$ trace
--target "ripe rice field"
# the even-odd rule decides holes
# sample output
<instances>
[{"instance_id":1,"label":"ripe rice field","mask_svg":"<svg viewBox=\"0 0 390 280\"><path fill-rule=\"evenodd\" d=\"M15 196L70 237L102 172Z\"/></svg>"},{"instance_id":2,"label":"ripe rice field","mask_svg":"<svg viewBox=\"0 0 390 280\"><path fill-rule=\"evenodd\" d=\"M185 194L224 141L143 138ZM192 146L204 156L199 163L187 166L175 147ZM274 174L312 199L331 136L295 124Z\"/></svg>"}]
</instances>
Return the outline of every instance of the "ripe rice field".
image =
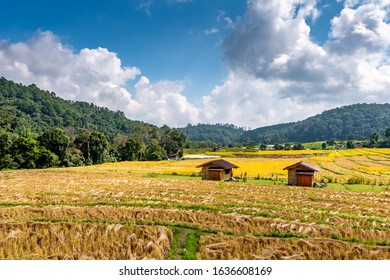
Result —
<instances>
[{"instance_id":1,"label":"ripe rice field","mask_svg":"<svg viewBox=\"0 0 390 280\"><path fill-rule=\"evenodd\" d=\"M4 171L0 171L0 259L159 259L188 259L211 260L243 259L247 260L270 259L325 260L354 259L373 260L390 259L390 149L356 149L334 151L254 152L250 155L222 154L224 158L241 167L234 171L236 176L247 171L249 181L227 182L203 181L198 177L188 176L200 172L196 166L209 160L162 161L158 162L125 162L73 168ZM321 168L315 180L333 181L325 188L316 188L287 186L279 181L286 179L287 173L282 168L302 160ZM345 183L352 178L363 178L366 188L358 191Z\"/></svg>"}]
</instances>

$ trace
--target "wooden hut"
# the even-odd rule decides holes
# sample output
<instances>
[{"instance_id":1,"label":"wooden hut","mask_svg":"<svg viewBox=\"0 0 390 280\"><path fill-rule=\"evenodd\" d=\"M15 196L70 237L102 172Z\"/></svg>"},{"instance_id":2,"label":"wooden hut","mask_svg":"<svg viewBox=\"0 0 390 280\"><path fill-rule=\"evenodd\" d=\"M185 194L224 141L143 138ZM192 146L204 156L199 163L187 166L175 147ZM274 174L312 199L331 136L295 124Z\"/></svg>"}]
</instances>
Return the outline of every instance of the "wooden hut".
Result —
<instances>
[{"instance_id":1,"label":"wooden hut","mask_svg":"<svg viewBox=\"0 0 390 280\"><path fill-rule=\"evenodd\" d=\"M288 185L305 186L313 186L314 180L314 172L316 172L320 171L320 169L308 163L301 161L301 162L291 165L285 168L284 169L284 170L288 170Z\"/></svg>"},{"instance_id":2,"label":"wooden hut","mask_svg":"<svg viewBox=\"0 0 390 280\"><path fill-rule=\"evenodd\" d=\"M217 159L219 160L213 160L197 166L202 168L202 180L214 180L216 181L227 180L233 177L233 168L237 168L239 167L235 165L222 159Z\"/></svg>"}]
</instances>

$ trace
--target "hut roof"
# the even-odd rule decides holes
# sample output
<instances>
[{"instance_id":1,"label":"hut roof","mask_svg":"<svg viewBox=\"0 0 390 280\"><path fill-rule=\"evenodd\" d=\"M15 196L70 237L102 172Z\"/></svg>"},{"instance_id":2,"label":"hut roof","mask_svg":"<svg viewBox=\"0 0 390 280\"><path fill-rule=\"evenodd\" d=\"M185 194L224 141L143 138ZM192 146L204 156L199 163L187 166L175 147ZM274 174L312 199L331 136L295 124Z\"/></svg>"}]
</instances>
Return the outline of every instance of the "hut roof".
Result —
<instances>
[{"instance_id":1,"label":"hut roof","mask_svg":"<svg viewBox=\"0 0 390 280\"><path fill-rule=\"evenodd\" d=\"M320 171L320 169L306 162L302 161L297 163L284 168L283 170L287 170L295 168L299 166L302 166L307 168L308 169L315 171Z\"/></svg>"},{"instance_id":2,"label":"hut roof","mask_svg":"<svg viewBox=\"0 0 390 280\"><path fill-rule=\"evenodd\" d=\"M219 160L213 160L197 166L198 167L203 167L209 165L214 164L224 169L228 169L237 168L239 167L229 162L222 159L217 159Z\"/></svg>"}]
</instances>

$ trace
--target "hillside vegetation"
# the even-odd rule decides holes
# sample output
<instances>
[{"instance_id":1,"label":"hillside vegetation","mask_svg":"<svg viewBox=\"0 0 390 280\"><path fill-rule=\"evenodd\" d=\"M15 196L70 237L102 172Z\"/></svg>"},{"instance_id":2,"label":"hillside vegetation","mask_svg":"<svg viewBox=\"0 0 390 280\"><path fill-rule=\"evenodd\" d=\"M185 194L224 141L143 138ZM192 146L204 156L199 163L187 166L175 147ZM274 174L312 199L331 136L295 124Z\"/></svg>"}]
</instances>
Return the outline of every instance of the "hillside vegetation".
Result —
<instances>
[{"instance_id":1,"label":"hillside vegetation","mask_svg":"<svg viewBox=\"0 0 390 280\"><path fill-rule=\"evenodd\" d=\"M298 142L309 142L322 141L332 139L343 140L356 139L360 140L365 139L369 139L374 132L384 135L386 130L390 125L390 104L355 104L326 111L317 115L301 121L259 128L246 132L244 136L258 143L264 143L268 144L273 143Z\"/></svg>"},{"instance_id":2,"label":"hillside vegetation","mask_svg":"<svg viewBox=\"0 0 390 280\"><path fill-rule=\"evenodd\" d=\"M155 127L139 121L128 120L123 113L119 111L114 111L85 102L73 101L68 101L58 97L55 93L46 91L40 89L34 84L27 86L10 81L0 76L0 127L8 131L15 132L21 135L25 135L28 132L40 134L48 130L56 127L61 128L70 127L74 128L77 132L84 130L94 130L105 134L108 140L112 140L118 133L129 134L140 132L144 128Z\"/></svg>"},{"instance_id":3,"label":"hillside vegetation","mask_svg":"<svg viewBox=\"0 0 390 280\"><path fill-rule=\"evenodd\" d=\"M178 129L188 136L191 141L198 142L208 142L229 145L239 144L241 142L244 129L240 127L235 126L231 124L201 124L193 125L189 124L183 128Z\"/></svg>"},{"instance_id":4,"label":"hillside vegetation","mask_svg":"<svg viewBox=\"0 0 390 280\"><path fill-rule=\"evenodd\" d=\"M325 111L322 113L301 121L262 127L246 131L242 128L231 125L211 124L206 124L190 125L179 129L186 134L191 141L211 141L218 144L240 143L241 144L250 141L256 144L299 143L322 141L333 139L340 140L362 140L369 139L374 132L384 135L386 130L390 127L390 104L356 104Z\"/></svg>"},{"instance_id":5,"label":"hillside vegetation","mask_svg":"<svg viewBox=\"0 0 390 280\"><path fill-rule=\"evenodd\" d=\"M184 148L199 148L206 147L218 150L219 146L235 147L239 146L252 147L261 144L259 149L267 149L266 144L274 144L273 148L277 150L284 149L302 150L306 147L300 143L295 145L285 144L289 142L302 142L333 139L355 139L368 140L358 145L366 147L390 147L390 104L357 104L327 111L303 121L260 128L251 131L229 124L204 124L192 125L179 129L172 129L165 125L159 128L150 124L127 119L122 112L114 111L84 102L65 101L54 93L41 90L35 85L25 86L0 77L0 169L31 168L43 168L55 166L78 166L117 161L152 160L159 160L182 155ZM350 141L346 143L346 148L355 148L355 143ZM332 142L327 142L324 147L336 147Z\"/></svg>"},{"instance_id":6,"label":"hillside vegetation","mask_svg":"<svg viewBox=\"0 0 390 280\"><path fill-rule=\"evenodd\" d=\"M167 126L159 128L150 124L127 119L122 112L116 112L84 102L78 102L66 101L49 92L41 90L34 85L24 86L0 77L0 169L35 168L45 168L55 166L75 166L97 164L107 162L129 160L161 160L171 154L182 153L187 137L178 130L172 129Z\"/></svg>"}]
</instances>

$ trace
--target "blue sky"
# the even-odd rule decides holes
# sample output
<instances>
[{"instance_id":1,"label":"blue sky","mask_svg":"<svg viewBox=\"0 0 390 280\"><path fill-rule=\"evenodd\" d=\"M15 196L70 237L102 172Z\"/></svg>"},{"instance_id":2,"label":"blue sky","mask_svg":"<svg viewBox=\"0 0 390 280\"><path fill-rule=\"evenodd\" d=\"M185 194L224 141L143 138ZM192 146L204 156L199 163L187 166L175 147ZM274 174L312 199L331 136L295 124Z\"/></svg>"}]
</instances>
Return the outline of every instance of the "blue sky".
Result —
<instances>
[{"instance_id":1,"label":"blue sky","mask_svg":"<svg viewBox=\"0 0 390 280\"><path fill-rule=\"evenodd\" d=\"M43 31L50 31L58 37L63 44L69 45L77 51L86 48L93 48L102 47L116 53L121 60L123 65L136 65L151 81L166 80L182 80L187 82L188 98L195 101L205 93L211 91L214 86L226 76L226 71L222 64L219 44L227 34L231 31L224 17L228 17L234 20L245 13L246 2L238 0L199 0L195 1L159 0L152 1L136 0L112 0L56 1L42 0L40 1L10 1L3 4L4 10L13 12L4 14L0 22L0 38L14 42L25 41L34 36L38 30Z\"/></svg>"},{"instance_id":2,"label":"blue sky","mask_svg":"<svg viewBox=\"0 0 390 280\"><path fill-rule=\"evenodd\" d=\"M276 0L151 0L21 1L15 0L2 3L3 12L0 21L0 76L26 84L34 83L66 99L81 100L124 112L129 118L150 122L157 125L184 126L188 123L231 123L252 128L284 122L300 120L328 109L358 102L390 102L390 29L389 18L390 0L294 0L290 1Z\"/></svg>"}]
</instances>

